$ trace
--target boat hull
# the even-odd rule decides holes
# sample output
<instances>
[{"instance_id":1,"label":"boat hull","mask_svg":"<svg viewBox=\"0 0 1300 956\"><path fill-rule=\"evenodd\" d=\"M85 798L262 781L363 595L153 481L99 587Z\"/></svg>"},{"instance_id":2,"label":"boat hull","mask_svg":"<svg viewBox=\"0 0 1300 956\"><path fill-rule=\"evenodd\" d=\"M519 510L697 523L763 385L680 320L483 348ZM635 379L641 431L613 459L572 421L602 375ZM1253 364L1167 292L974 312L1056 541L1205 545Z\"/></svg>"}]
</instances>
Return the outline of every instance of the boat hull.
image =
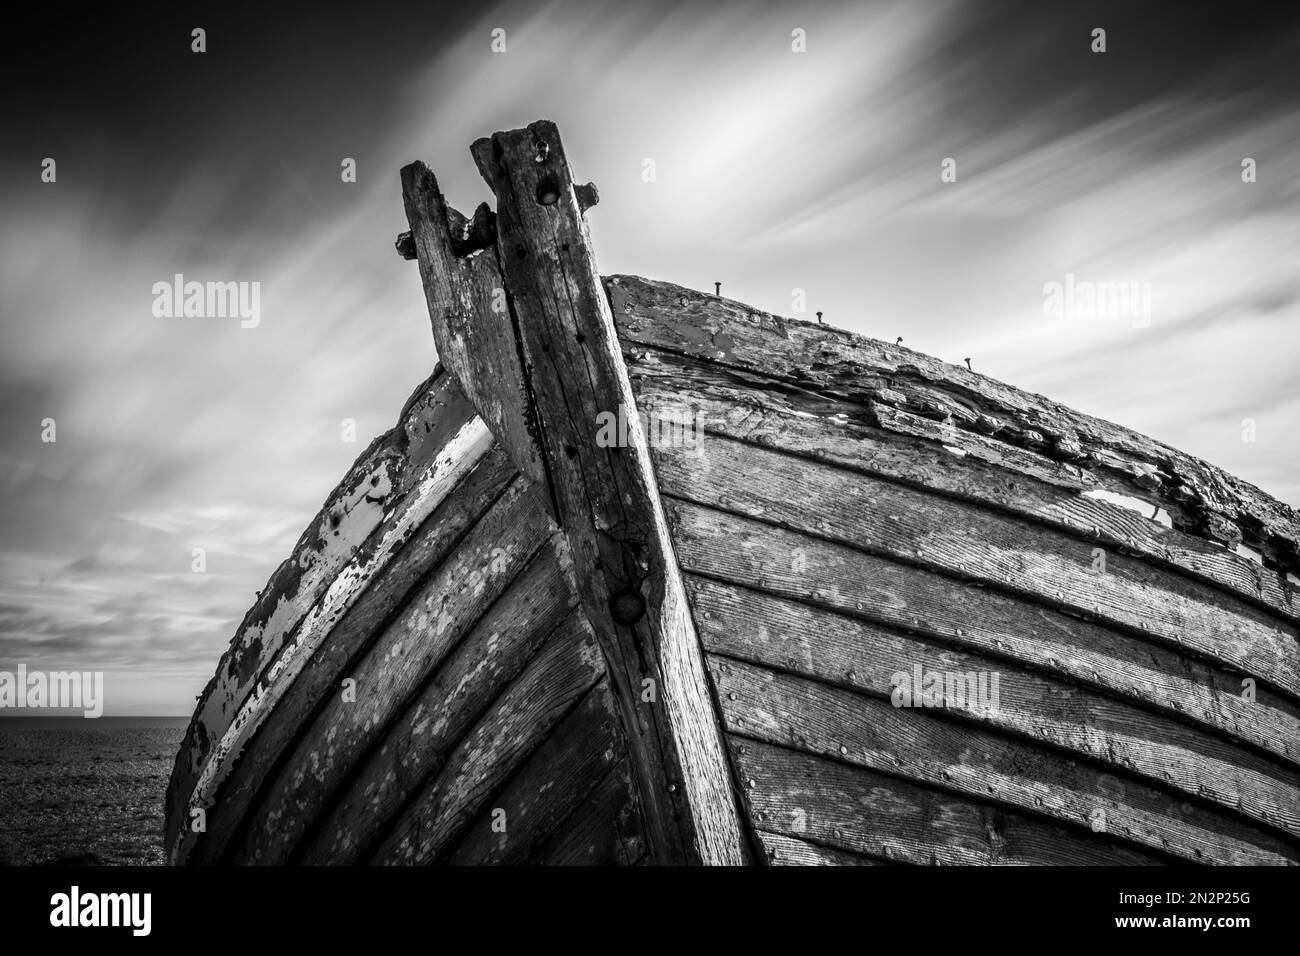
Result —
<instances>
[{"instance_id":1,"label":"boat hull","mask_svg":"<svg viewBox=\"0 0 1300 956\"><path fill-rule=\"evenodd\" d=\"M1295 511L1222 471L1135 433L910 350L657 281L590 272L579 192L562 177L559 227L527 233L530 210L501 209L501 244L519 255L461 255L433 177L411 166L403 178L435 334L449 363L416 390L395 425L358 459L248 613L199 703L168 786L167 849L176 864L312 864L1291 864L1300 861L1300 605ZM489 177L558 175L564 158L547 123L475 153ZM513 327L491 310L493 282L511 291ZM592 370L549 379L536 368L542 353L559 368ZM543 321L578 323L576 333L536 336ZM536 293L551 280L577 291L564 297Z\"/></svg>"}]
</instances>

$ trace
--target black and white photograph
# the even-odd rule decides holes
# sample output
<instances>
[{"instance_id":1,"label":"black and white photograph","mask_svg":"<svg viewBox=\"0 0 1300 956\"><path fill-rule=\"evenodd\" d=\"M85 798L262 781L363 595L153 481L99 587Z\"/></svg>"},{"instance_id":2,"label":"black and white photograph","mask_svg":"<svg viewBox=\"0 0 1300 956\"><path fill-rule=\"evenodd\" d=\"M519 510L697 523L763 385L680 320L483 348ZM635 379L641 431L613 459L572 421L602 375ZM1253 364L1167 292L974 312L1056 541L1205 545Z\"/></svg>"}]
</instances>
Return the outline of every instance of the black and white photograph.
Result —
<instances>
[{"instance_id":1,"label":"black and white photograph","mask_svg":"<svg viewBox=\"0 0 1300 956\"><path fill-rule=\"evenodd\" d=\"M0 881L4 925L191 944L203 935L184 900L310 894L315 908L369 907L367 891L438 893L464 879L405 875L398 867L874 867L835 885L876 912L932 921L938 900L959 895L1011 940L1043 932L1244 945L1285 916L1276 869L1300 862L1300 6L1245 0L953 0L432 2L35 5L5 13L0 253ZM584 880L639 911L741 885L776 900L794 873L654 887L613 875ZM568 882L518 875L516 893L582 897ZM392 875L322 878L318 868L366 866Z\"/></svg>"}]
</instances>

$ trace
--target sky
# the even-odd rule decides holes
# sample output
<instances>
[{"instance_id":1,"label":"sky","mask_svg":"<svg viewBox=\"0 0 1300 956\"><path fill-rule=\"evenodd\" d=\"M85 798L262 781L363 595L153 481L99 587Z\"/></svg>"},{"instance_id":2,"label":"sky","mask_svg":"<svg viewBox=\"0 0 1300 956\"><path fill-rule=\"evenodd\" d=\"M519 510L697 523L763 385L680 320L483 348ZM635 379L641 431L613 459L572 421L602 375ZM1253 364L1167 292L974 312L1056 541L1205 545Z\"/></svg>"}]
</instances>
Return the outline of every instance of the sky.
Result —
<instances>
[{"instance_id":1,"label":"sky","mask_svg":"<svg viewBox=\"0 0 1300 956\"><path fill-rule=\"evenodd\" d=\"M906 345L1125 425L1221 466L1293 505L1300 504L1300 333L1300 17L1257 4L968 2L629 3L360 4L301 14L277 4L142 4L75 15L44 11L2 29L6 97L0 175L0 669L104 670L108 714L187 715L247 608L351 462L384 429L437 361L417 269L392 249L404 223L398 169L417 158L431 165L452 203L466 213L489 196L467 153L474 138L546 117L558 123L577 178L596 182L602 201L588 216L599 267L712 290L774 313L793 316L796 289L830 324ZM186 279L261 283L260 322L155 316L153 284ZM1150 292L1144 315L1047 315L1044 288L1079 282L1133 282ZM206 53L191 52L192 28L206 29ZM341 181L342 159L356 160L357 182ZM1255 159L1256 182L1241 181L1244 158ZM206 549L206 572L193 571L193 548ZM1106 52L1091 51L1096 27L1106 29ZM56 181L42 182L43 159L56 160ZM342 420L356 420L356 442L343 441ZM505 52L492 52L493 29L504 30ZM41 441L46 418L55 420L55 442ZM955 181L943 182L943 160L955 160Z\"/></svg>"}]
</instances>

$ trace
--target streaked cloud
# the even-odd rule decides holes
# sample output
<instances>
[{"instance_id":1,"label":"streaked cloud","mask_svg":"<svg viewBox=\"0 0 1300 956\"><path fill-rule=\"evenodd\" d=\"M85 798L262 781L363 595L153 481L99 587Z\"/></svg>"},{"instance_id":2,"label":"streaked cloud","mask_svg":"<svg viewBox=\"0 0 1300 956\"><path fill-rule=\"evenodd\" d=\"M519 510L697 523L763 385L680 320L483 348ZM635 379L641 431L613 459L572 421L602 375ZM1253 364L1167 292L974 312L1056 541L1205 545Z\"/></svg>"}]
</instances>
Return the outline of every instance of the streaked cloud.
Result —
<instances>
[{"instance_id":1,"label":"streaked cloud","mask_svg":"<svg viewBox=\"0 0 1300 956\"><path fill-rule=\"evenodd\" d=\"M467 155L472 139L545 116L559 123L578 176L596 181L603 199L590 218L602 270L673 280L788 314L794 287L833 324L930 352L1139 430L1225 467L1289 502L1299 502L1294 371L1300 363L1298 100L1268 78L1295 48L1297 31L1259 17L1252 32L1198 11L1196 29L1170 30L1171 17L1114 2L1057 17L1032 3L616 5L556 2L464 8L453 17L416 5L373 29L364 13L288 21L271 13L261 29L241 32L215 17L207 61L171 49L180 12L91 25L130 45L138 76L21 86L12 149L2 162L5 219L0 236L0 660L108 670L108 712L186 713L254 595L367 440L387 427L435 359L418 274L391 246L404 224L397 170L416 157L429 162L452 201L466 211L489 196ZM194 279L262 282L262 325L245 331L236 320L154 318L150 286L178 272ZM1069 274L1098 281L1150 281L1155 301L1151 325L1045 318L1042 287ZM1110 60L1090 56L1084 39L1096 16L1110 24ZM40 156L59 157L57 186L35 181ZM344 155L358 159L359 183L344 187L337 173ZM1240 183L1241 157L1258 158L1260 182ZM489 53L489 30L507 29L508 53ZM808 54L790 54L790 29L807 30ZM958 183L939 183L942 158L957 159ZM58 444L39 442L44 417L58 420ZM342 418L356 419L358 444L340 441ZM192 548L207 549L208 573L191 572ZM88 46L87 71L116 61ZM1258 441L1240 441L1241 419L1257 421ZM644 159L656 161L656 182L642 182Z\"/></svg>"}]
</instances>

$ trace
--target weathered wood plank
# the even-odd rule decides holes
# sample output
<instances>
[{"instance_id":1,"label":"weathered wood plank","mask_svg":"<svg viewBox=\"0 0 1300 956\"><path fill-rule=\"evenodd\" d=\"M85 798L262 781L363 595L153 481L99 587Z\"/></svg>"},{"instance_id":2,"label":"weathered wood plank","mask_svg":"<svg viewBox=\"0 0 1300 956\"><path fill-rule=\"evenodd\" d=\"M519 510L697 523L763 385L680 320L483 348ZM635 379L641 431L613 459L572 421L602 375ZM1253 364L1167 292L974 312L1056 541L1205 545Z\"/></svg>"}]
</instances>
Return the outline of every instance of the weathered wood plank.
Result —
<instances>
[{"instance_id":1,"label":"weathered wood plank","mask_svg":"<svg viewBox=\"0 0 1300 956\"><path fill-rule=\"evenodd\" d=\"M366 755L321 821L294 856L293 861L312 865L353 863L365 852L373 838L394 818L415 791L444 765L450 753L547 640L580 640L583 633L556 540L552 539L433 672L433 676L393 723L383 740Z\"/></svg>"},{"instance_id":2,"label":"weathered wood plank","mask_svg":"<svg viewBox=\"0 0 1300 956\"><path fill-rule=\"evenodd\" d=\"M606 673L602 655L589 628L583 640L548 641L539 653L451 754L442 770L420 790L383 840L366 859L371 864L431 865L441 862L465 827L484 812L526 759Z\"/></svg>"},{"instance_id":3,"label":"weathered wood plank","mask_svg":"<svg viewBox=\"0 0 1300 956\"><path fill-rule=\"evenodd\" d=\"M448 207L435 178L424 164L416 161L401 170L404 205L415 246L438 355L525 476L544 487L548 482L536 444L532 409L525 397L526 389L513 317L509 309L494 240L494 217L484 203L474 217L486 235L479 240L488 244L472 252L465 248L464 231L470 224Z\"/></svg>"},{"instance_id":4,"label":"weathered wood plank","mask_svg":"<svg viewBox=\"0 0 1300 956\"><path fill-rule=\"evenodd\" d=\"M838 849L824 846L782 834L756 829L755 833L763 847L768 865L785 866L882 866L888 864L884 861Z\"/></svg>"},{"instance_id":5,"label":"weathered wood plank","mask_svg":"<svg viewBox=\"0 0 1300 956\"><path fill-rule=\"evenodd\" d=\"M494 448L454 490L441 502L416 535L406 544L324 639L245 748L219 791L207 818L207 827L190 852L189 861L198 864L216 863L226 851L233 834L242 826L251 805L285 756L311 724L324 699L340 692L341 682L372 641L417 592L420 582L450 555L467 532L497 500L517 474L513 464L499 448Z\"/></svg>"},{"instance_id":6,"label":"weathered wood plank","mask_svg":"<svg viewBox=\"0 0 1300 956\"><path fill-rule=\"evenodd\" d=\"M1300 698L1300 633L1254 607L1167 571L1121 555L1112 555L1101 574L1093 571L1090 547L1047 528L827 464L821 464L718 436L694 448L664 446L655 450L656 469L664 493L951 574L967 580L987 582L1044 604L1128 628L1178 649L1229 665Z\"/></svg>"},{"instance_id":7,"label":"weathered wood plank","mask_svg":"<svg viewBox=\"0 0 1300 956\"><path fill-rule=\"evenodd\" d=\"M762 829L844 850L911 864L970 865L1157 865L1167 862L1166 858L1121 845L1100 834L1083 835L996 807L912 784L905 781L764 743L728 735L728 743L745 784L743 795L752 819Z\"/></svg>"},{"instance_id":8,"label":"weathered wood plank","mask_svg":"<svg viewBox=\"0 0 1300 956\"><path fill-rule=\"evenodd\" d=\"M408 402L397 427L379 439L359 458L246 617L202 697L181 748L169 786L167 837L170 860L184 861L194 838L191 810L207 810L235 759L326 635L452 489L490 449L493 437L448 375L436 375Z\"/></svg>"},{"instance_id":9,"label":"weathered wood plank","mask_svg":"<svg viewBox=\"0 0 1300 956\"><path fill-rule=\"evenodd\" d=\"M1133 555L1196 577L1251 601L1293 623L1300 623L1300 590L1280 572L1216 543L1169 527L1145 514L1084 493L1098 487L1089 474L1073 465L977 435L969 435L960 450L944 446L941 430L927 440L876 428L869 408L795 388L773 388L771 380L706 361L646 347L630 346L624 349L637 402L646 415L657 408L698 412L707 434L718 434L849 468L1028 518L1066 531L1095 548Z\"/></svg>"},{"instance_id":10,"label":"weathered wood plank","mask_svg":"<svg viewBox=\"0 0 1300 956\"><path fill-rule=\"evenodd\" d=\"M530 863L539 866L634 866L651 861L637 827L640 817L639 805L631 770L624 760L611 770L579 808L566 819L554 836L534 850Z\"/></svg>"},{"instance_id":11,"label":"weathered wood plank","mask_svg":"<svg viewBox=\"0 0 1300 956\"><path fill-rule=\"evenodd\" d=\"M1047 399L913 351L826 326L772 316L737 303L676 286L627 276L612 276L605 283L623 340L704 358L825 394L861 402L874 410L878 427L908 429L907 418L941 421L948 443L960 448L968 435L987 434L1006 445L1035 450L1062 461L1081 463L1108 490L1157 500L1170 514L1175 526L1234 547L1242 540L1283 573L1300 574L1300 518L1295 510L1234 476L1130 430L1073 411Z\"/></svg>"},{"instance_id":12,"label":"weathered wood plank","mask_svg":"<svg viewBox=\"0 0 1300 956\"><path fill-rule=\"evenodd\" d=\"M626 443L606 448L599 439L602 417L636 409L607 300L595 267L589 235L557 128L541 121L525 129L498 133L471 148L482 174L497 196L497 246L523 359L523 370L556 517L572 549L583 607L604 649L643 803L650 851L656 862L734 864L744 861L744 848L728 771L702 660L672 554L644 435L634 426ZM499 400L518 400L517 388Z\"/></svg>"},{"instance_id":13,"label":"weathered wood plank","mask_svg":"<svg viewBox=\"0 0 1300 956\"><path fill-rule=\"evenodd\" d=\"M1300 865L1300 852L1262 833L1126 778L1123 767L1126 755L1142 755L1146 737L1108 722L1069 729L1091 730L1113 748L1106 756L1116 764L1107 770L1040 747L939 718L948 711L893 706L890 700L868 697L746 663L715 657L709 661L727 717L727 731L1007 806L1028 816L1040 816L1100 832L1193 862L1235 865ZM925 658L923 669L941 673L998 672L997 662ZM1024 675L1001 669L1001 711L1020 702L1006 699L1014 693L1026 698L1032 690L1021 686Z\"/></svg>"},{"instance_id":14,"label":"weathered wood plank","mask_svg":"<svg viewBox=\"0 0 1300 956\"><path fill-rule=\"evenodd\" d=\"M932 572L906 567L850 549L667 498L676 529L677 550L684 569L751 586L767 592L939 638L1091 685L1114 688L1130 701L1148 699L1164 690L1157 685L1141 686L1126 664L1116 665L1117 636L1093 625L977 588L965 588ZM1192 764L1192 773L1169 751L1159 763L1162 782L1250 815L1265 823L1295 832L1297 808L1285 798L1273 797L1280 769L1243 751L1232 780L1253 782L1246 790L1228 790L1219 780L1219 766L1207 770L1204 760ZM803 570L790 567L805 562L816 571L814 580ZM1213 741L1197 736L1199 750L1209 751ZM1183 743L1178 757L1196 758Z\"/></svg>"},{"instance_id":15,"label":"weathered wood plank","mask_svg":"<svg viewBox=\"0 0 1300 956\"><path fill-rule=\"evenodd\" d=\"M1165 713L1152 714L1101 693L1093 686L1068 682L1011 661L873 625L844 615L703 578L686 578L700 624L700 634L708 652L797 674L857 692L890 699L893 674L910 671L918 661L939 672L956 673L1001 671L1007 678L1001 682L1000 708L990 713L967 709L946 710L939 716L974 722L1116 765L1121 771L1141 768L1150 778L1164 782L1163 768L1151 763L1149 739L1175 740L1234 764L1241 758L1228 743L1213 738L1199 744ZM1228 694L1223 704L1240 704L1240 720L1259 720L1277 716ZM1294 740L1296 723L1291 719L1286 726L1269 728L1272 735L1285 734L1287 746ZM1293 787L1298 783L1294 771L1282 770L1284 785ZM1270 765L1251 761L1262 773ZM1158 810L1165 802L1156 801L1151 807Z\"/></svg>"},{"instance_id":16,"label":"weathered wood plank","mask_svg":"<svg viewBox=\"0 0 1300 956\"><path fill-rule=\"evenodd\" d=\"M932 635L949 644L1012 660L1164 715L1209 729L1296 765L1300 760L1300 716L1289 700L1263 692L1253 702L1241 695L1240 679L1229 673L1082 620L1035 609L978 588L970 588L866 557L852 558L833 547L811 550L797 538L778 538L776 542L800 549L791 555L787 570L774 563L738 562L708 564L707 552L691 558L686 567L751 588L755 585L801 602L795 609L769 604L748 590L738 597L716 594L709 582L687 577L688 592L702 622L701 602L722 602L761 633L782 633L756 616L761 609L780 616L784 626L804 634L800 619L816 613L805 605L810 603L915 633ZM841 575L874 574L878 592L857 585L842 594L835 590ZM824 556L835 563L828 577L810 581L805 569ZM762 540L763 529L749 528L741 543ZM680 544L684 561L697 550L691 543ZM923 618L913 609L935 608L935 617ZM744 577L750 569L757 577Z\"/></svg>"},{"instance_id":17,"label":"weathered wood plank","mask_svg":"<svg viewBox=\"0 0 1300 956\"><path fill-rule=\"evenodd\" d=\"M419 593L386 628L347 676L356 681L355 701L340 692L328 698L299 744L279 769L269 788L248 817L242 841L233 859L238 863L267 863L283 861L347 775L451 649L513 581L555 530L531 485L521 480L512 484L449 557L422 586Z\"/></svg>"},{"instance_id":18,"label":"weathered wood plank","mask_svg":"<svg viewBox=\"0 0 1300 956\"><path fill-rule=\"evenodd\" d=\"M447 865L520 865L528 862L539 847L550 838L621 761L625 770L625 747L612 697L599 685L552 733L493 802L494 807L469 826L458 845L447 855Z\"/></svg>"}]
</instances>

